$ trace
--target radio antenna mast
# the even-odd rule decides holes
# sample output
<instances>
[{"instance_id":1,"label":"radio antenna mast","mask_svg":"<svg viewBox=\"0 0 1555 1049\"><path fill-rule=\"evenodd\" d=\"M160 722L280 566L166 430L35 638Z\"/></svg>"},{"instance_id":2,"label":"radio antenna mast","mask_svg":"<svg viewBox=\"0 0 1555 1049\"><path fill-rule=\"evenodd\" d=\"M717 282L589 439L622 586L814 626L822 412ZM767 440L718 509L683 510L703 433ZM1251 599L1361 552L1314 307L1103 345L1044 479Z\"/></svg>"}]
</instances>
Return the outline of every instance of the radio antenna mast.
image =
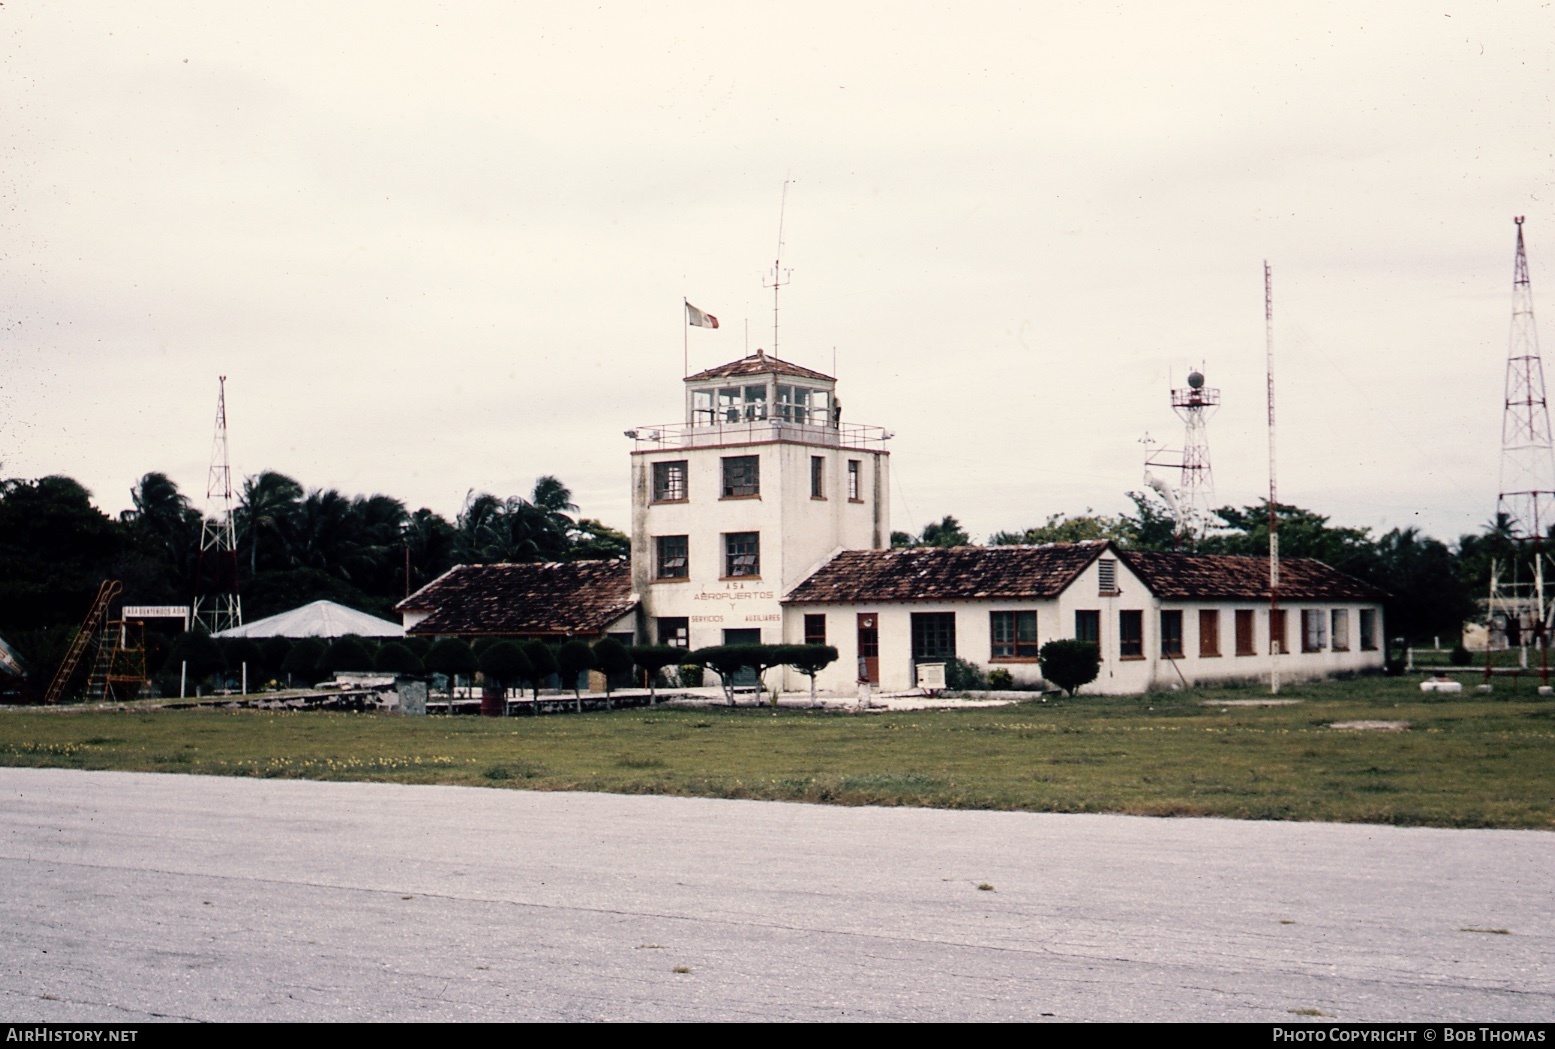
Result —
<instances>
[{"instance_id":1,"label":"radio antenna mast","mask_svg":"<svg viewBox=\"0 0 1555 1049\"><path fill-rule=\"evenodd\" d=\"M1272 313L1272 273L1269 265L1265 259L1264 274L1266 332L1267 415L1269 462L1268 466L1269 480L1268 512L1270 617L1271 694L1278 694L1280 685L1278 659L1284 644L1284 630L1278 603L1279 579L1279 561L1276 468L1275 388L1274 379L1274 347Z\"/></svg>"},{"instance_id":2,"label":"radio antenna mast","mask_svg":"<svg viewBox=\"0 0 1555 1049\"><path fill-rule=\"evenodd\" d=\"M196 575L196 591L191 618L212 633L242 625L238 577L230 461L228 452L225 401L225 375L219 377L219 388L212 450Z\"/></svg>"},{"instance_id":3,"label":"radio antenna mast","mask_svg":"<svg viewBox=\"0 0 1555 1049\"><path fill-rule=\"evenodd\" d=\"M1526 647L1530 636L1539 649L1541 684L1549 686L1548 649L1550 621L1555 609L1548 603L1545 589L1543 540L1555 519L1555 439L1552 435L1541 355L1537 338L1523 230L1524 217L1515 217L1516 233L1512 314L1505 383L1500 486L1495 525L1499 557L1493 557L1490 594L1490 634L1503 633L1506 646ZM1527 582L1518 580L1519 568L1530 565L1533 578ZM1487 684L1491 642L1487 636Z\"/></svg>"},{"instance_id":4,"label":"radio antenna mast","mask_svg":"<svg viewBox=\"0 0 1555 1049\"><path fill-rule=\"evenodd\" d=\"M770 285L763 279L763 288L771 287L774 297L772 356L778 356L779 306L779 289L787 284L792 271L781 269L781 257L784 246L783 231L787 188L791 181L786 179L783 184L782 195L780 203L780 216L777 251Z\"/></svg>"}]
</instances>

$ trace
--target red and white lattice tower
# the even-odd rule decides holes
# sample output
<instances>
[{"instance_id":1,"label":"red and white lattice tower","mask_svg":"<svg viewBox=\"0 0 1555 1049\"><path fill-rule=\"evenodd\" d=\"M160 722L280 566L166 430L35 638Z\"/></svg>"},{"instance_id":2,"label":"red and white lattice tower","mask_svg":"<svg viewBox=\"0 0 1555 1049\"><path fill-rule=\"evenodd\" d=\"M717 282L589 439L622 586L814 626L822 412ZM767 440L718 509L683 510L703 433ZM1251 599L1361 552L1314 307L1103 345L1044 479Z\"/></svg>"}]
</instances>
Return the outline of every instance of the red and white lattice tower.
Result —
<instances>
[{"instance_id":1,"label":"red and white lattice tower","mask_svg":"<svg viewBox=\"0 0 1555 1049\"><path fill-rule=\"evenodd\" d=\"M1190 370L1185 387L1171 390L1171 405L1185 426L1182 449L1156 449L1147 456L1144 483L1159 493L1175 514L1177 536L1190 543L1203 537L1214 518L1215 500L1213 475L1207 435L1206 422L1220 404L1220 390L1207 387L1201 370ZM1158 467L1177 471L1178 477L1175 485L1151 472L1149 467Z\"/></svg>"},{"instance_id":2,"label":"red and white lattice tower","mask_svg":"<svg viewBox=\"0 0 1555 1049\"><path fill-rule=\"evenodd\" d=\"M1544 650L1551 610L1544 593L1544 543L1555 520L1555 443L1552 439L1541 353L1538 344L1523 231L1524 217L1515 218L1517 230L1511 326L1506 372L1496 533L1505 542L1492 564L1490 611L1492 640L1516 647L1534 641Z\"/></svg>"},{"instance_id":3,"label":"red and white lattice tower","mask_svg":"<svg viewBox=\"0 0 1555 1049\"><path fill-rule=\"evenodd\" d=\"M225 399L225 376L220 376L215 426L196 576L196 590L192 612L194 620L212 634L241 625L242 619L238 585L238 568L230 461L228 451Z\"/></svg>"}]
</instances>

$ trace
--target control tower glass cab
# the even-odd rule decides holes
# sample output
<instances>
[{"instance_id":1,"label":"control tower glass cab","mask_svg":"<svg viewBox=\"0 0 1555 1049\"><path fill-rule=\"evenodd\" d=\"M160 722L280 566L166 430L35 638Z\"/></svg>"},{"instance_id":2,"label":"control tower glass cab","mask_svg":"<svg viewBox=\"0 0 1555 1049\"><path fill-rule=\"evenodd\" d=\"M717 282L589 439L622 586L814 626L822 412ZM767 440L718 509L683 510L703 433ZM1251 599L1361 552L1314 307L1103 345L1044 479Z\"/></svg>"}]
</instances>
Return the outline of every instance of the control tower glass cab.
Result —
<instances>
[{"instance_id":1,"label":"control tower glass cab","mask_svg":"<svg viewBox=\"0 0 1555 1049\"><path fill-rule=\"evenodd\" d=\"M835 429L840 422L840 412L835 399L835 379L818 372L772 358L759 349L755 356L697 374L686 379L687 422L694 426L711 426L768 421Z\"/></svg>"}]
</instances>

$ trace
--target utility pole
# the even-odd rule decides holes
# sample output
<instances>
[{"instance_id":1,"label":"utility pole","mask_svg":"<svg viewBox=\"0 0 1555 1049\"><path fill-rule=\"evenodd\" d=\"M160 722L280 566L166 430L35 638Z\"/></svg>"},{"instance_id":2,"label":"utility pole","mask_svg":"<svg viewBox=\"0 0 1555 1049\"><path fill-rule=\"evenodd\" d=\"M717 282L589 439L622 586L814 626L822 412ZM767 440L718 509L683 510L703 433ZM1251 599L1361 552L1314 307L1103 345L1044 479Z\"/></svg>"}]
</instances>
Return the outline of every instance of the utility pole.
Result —
<instances>
[{"instance_id":1,"label":"utility pole","mask_svg":"<svg viewBox=\"0 0 1555 1049\"><path fill-rule=\"evenodd\" d=\"M1276 624L1280 617L1278 594L1279 590L1279 560L1276 467L1275 387L1274 378L1274 347L1272 313L1272 273L1269 265L1265 259L1264 274L1266 336L1267 409L1269 494L1268 499L1269 567L1269 586L1270 602L1269 625L1271 669L1271 694L1278 694L1280 685L1278 658L1281 654L1285 632L1283 622L1276 636Z\"/></svg>"}]
</instances>

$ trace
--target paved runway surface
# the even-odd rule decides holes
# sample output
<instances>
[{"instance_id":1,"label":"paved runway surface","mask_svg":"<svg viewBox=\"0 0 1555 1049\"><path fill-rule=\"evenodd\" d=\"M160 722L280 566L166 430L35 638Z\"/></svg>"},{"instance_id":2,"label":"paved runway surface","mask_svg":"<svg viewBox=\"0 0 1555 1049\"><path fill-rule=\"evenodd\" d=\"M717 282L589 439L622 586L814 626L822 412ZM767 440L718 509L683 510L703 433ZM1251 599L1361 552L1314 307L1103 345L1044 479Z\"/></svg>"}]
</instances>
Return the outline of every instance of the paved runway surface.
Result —
<instances>
[{"instance_id":1,"label":"paved runway surface","mask_svg":"<svg viewBox=\"0 0 1555 1049\"><path fill-rule=\"evenodd\" d=\"M0 1010L6 1020L463 1020L794 1019L1299 1020L1306 1009L1345 1020L1548 1020L1555 1016L1552 833L895 809L854 809L755 802L0 768Z\"/></svg>"}]
</instances>

